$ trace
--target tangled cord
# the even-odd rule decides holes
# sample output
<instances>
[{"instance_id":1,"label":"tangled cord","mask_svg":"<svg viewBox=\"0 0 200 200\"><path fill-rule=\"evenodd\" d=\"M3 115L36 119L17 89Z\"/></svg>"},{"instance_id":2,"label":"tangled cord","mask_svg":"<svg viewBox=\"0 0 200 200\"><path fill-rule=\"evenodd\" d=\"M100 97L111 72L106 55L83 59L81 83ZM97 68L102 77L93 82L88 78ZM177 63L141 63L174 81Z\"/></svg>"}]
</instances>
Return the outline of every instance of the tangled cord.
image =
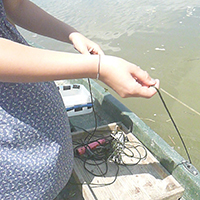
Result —
<instances>
[{"instance_id":1,"label":"tangled cord","mask_svg":"<svg viewBox=\"0 0 200 200\"><path fill-rule=\"evenodd\" d=\"M113 131L106 137L104 137L104 143L98 142L102 140L102 135L95 136L97 138L89 143L85 143L84 140L79 140L74 143L75 146L74 151L75 157L79 159L83 162L83 166L86 171L94 176L101 177L105 176L108 172L109 168L109 164L113 163L116 167L115 175L114 176L114 180L109 183L105 184L96 184L92 183L92 185L109 185L115 182L117 178L119 171L119 166L121 165L126 166L130 166L137 165L139 162L147 157L147 150L140 143L136 142L129 141L127 137L124 132L120 130L121 131ZM84 148L84 152L85 153L81 154L80 148ZM96 144L95 148L92 147L91 144L95 144Z\"/></svg>"}]
</instances>

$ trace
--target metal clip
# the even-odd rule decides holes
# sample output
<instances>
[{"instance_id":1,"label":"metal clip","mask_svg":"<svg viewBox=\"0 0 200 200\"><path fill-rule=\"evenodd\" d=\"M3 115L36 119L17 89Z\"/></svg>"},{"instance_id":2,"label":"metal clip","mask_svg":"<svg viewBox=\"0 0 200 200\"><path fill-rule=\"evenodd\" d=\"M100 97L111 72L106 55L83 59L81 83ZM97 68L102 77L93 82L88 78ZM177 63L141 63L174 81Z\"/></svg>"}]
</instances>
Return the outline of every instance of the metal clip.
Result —
<instances>
[{"instance_id":1,"label":"metal clip","mask_svg":"<svg viewBox=\"0 0 200 200\"><path fill-rule=\"evenodd\" d=\"M199 175L198 174L198 171L192 164L187 161L183 161L182 163L185 168L192 174L195 176Z\"/></svg>"}]
</instances>

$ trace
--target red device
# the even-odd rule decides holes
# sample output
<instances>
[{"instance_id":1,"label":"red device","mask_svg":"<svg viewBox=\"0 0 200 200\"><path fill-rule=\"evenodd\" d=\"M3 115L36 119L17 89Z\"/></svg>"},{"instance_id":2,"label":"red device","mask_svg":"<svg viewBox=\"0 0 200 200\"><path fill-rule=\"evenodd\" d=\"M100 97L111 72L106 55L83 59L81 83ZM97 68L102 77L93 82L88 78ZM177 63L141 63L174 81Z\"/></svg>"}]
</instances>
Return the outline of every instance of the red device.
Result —
<instances>
[{"instance_id":1,"label":"red device","mask_svg":"<svg viewBox=\"0 0 200 200\"><path fill-rule=\"evenodd\" d=\"M107 141L104 139L100 139L96 141L81 147L77 149L77 153L80 155L84 154L86 150L86 149L91 150L95 149L96 147L101 145L105 143Z\"/></svg>"}]
</instances>

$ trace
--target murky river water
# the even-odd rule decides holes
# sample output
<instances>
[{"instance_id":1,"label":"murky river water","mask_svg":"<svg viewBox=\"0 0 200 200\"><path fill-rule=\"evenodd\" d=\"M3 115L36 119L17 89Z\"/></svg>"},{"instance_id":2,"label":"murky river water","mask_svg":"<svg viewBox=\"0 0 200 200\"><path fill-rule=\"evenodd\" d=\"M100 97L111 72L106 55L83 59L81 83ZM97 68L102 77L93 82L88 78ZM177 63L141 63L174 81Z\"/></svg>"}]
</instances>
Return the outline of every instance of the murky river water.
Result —
<instances>
[{"instance_id":1,"label":"murky river water","mask_svg":"<svg viewBox=\"0 0 200 200\"><path fill-rule=\"evenodd\" d=\"M105 53L121 57L138 65L142 68L149 72L152 77L160 79L162 92L164 98L175 120L186 143L194 165L200 170L200 104L199 100L200 94L200 13L200 4L199 0L183 0L169 1L159 0L86 0L31 0L35 3L53 15L73 26L89 38L101 45ZM158 94L149 100L138 98L121 99L110 90L108 90L134 112L148 125L164 139L170 145L174 147L183 157L187 158L182 145L168 116L160 100ZM72 46L50 39L45 38L29 32L20 29L26 38L43 46L50 49L75 52Z\"/></svg>"}]
</instances>

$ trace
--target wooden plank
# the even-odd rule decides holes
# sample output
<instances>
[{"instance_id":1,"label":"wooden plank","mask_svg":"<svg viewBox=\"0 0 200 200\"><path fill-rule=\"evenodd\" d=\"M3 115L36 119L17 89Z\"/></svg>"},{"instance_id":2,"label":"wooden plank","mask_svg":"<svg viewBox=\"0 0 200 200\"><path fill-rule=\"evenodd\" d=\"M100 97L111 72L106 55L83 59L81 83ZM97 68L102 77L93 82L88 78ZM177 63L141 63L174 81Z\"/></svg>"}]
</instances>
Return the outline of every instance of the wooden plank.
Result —
<instances>
[{"instance_id":1,"label":"wooden plank","mask_svg":"<svg viewBox=\"0 0 200 200\"><path fill-rule=\"evenodd\" d=\"M117 173L117 178L114 183L110 184L114 179L116 175L117 167L113 162L108 163L109 167L108 168L109 170L105 176L98 177L91 174L85 170L83 166L83 162L78 159L75 159L75 166L74 170L82 186L83 195L85 199L92 199L103 200L107 199L118 200L130 199L139 200L143 199L148 200L176 200L180 198L183 194L184 190L180 185L162 166L150 152L147 150L147 157L136 165L128 165L124 166L120 165L118 175ZM126 135L133 144L133 141L136 147L138 144L143 145L130 133ZM112 131L116 128L116 123L107 126L101 127L101 130L108 130L108 128ZM79 139L85 135L81 132L73 134L73 140ZM97 166L90 166L90 170L95 171L101 173L101 168ZM140 147L138 149L142 155L146 155L145 154L144 148ZM136 159L132 158L131 162L136 162ZM110 134L109 131L105 132L101 134ZM126 160L130 162L125 156L122 157ZM123 131L127 131L123 126Z\"/></svg>"},{"instance_id":2,"label":"wooden plank","mask_svg":"<svg viewBox=\"0 0 200 200\"><path fill-rule=\"evenodd\" d=\"M78 171L79 177L79 173L83 174L84 179L90 186L93 191L93 192L98 200L113 199L127 199L136 198L150 199L147 194L143 193L145 192L140 192L140 191L136 185L132 185L132 189L130 191L130 184L128 187L124 187L127 180L127 177L123 176L119 176L116 181L113 184L109 185L105 185L111 183L114 179L116 174L111 171L115 168L113 167L109 169L113 169L109 171L108 171L107 175L103 177L96 177L90 178L93 176L86 173L82 170L82 166L77 163L76 164L75 171L79 170ZM121 174L122 170L126 170L126 174L130 172L121 166L121 171L120 169L119 174ZM93 184L97 184L98 185L93 185Z\"/></svg>"},{"instance_id":3,"label":"wooden plank","mask_svg":"<svg viewBox=\"0 0 200 200\"><path fill-rule=\"evenodd\" d=\"M169 174L166 170L157 160L148 150L148 155L147 159L143 160L139 165L135 166L139 168L140 172L138 175L137 173L137 179L135 180L139 180L136 185L141 185L145 190L151 197L153 199L179 199L183 194L184 190L180 185L173 177L173 176ZM128 136L129 140L137 142L139 142L139 140L131 134L126 135ZM129 170L134 174L135 170L133 172L133 168L128 166ZM145 166L145 174L144 172L144 168L142 169L141 170L141 165ZM155 193L156 189L160 191L160 193ZM142 170L144 174L141 174Z\"/></svg>"},{"instance_id":4,"label":"wooden plank","mask_svg":"<svg viewBox=\"0 0 200 200\"><path fill-rule=\"evenodd\" d=\"M93 194L91 190L90 189L89 185L85 183L84 179L81 174L77 173L76 172L77 172L80 170L75 170L77 171L75 172L76 171L73 171L73 175L75 179L78 184L81 183L83 183L78 186L82 187L79 189L82 191L82 195L84 199L92 200L96 200L96 199Z\"/></svg>"}]
</instances>

